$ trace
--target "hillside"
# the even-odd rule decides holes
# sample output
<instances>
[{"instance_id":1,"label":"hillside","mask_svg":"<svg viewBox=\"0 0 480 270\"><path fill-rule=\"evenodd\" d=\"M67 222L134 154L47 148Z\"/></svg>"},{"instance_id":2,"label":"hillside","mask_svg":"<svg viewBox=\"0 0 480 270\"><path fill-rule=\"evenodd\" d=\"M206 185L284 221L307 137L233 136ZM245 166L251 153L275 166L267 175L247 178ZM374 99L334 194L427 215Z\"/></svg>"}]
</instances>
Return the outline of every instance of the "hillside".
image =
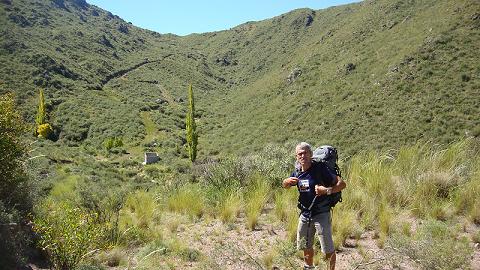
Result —
<instances>
[{"instance_id":1,"label":"hillside","mask_svg":"<svg viewBox=\"0 0 480 270\"><path fill-rule=\"evenodd\" d=\"M317 11L301 9L264 21L246 23L225 31L185 36L163 35L138 28L105 11L81 1L2 1L2 15L1 91L15 91L28 119L32 119L38 88L46 88L49 115L62 145L91 145L98 148L106 137L119 136L126 138L132 146L141 144L147 132L139 112L147 112L160 132L158 140L177 147L182 145L185 88L192 81L197 97L201 135L200 148L203 158L220 152L245 153L261 149L265 143L279 143L302 139L316 144L329 143L339 146L343 152L351 154L361 149L387 148L420 140L434 140L444 143L466 136L478 136L480 132L478 118L478 49L479 6L477 1L369 1Z\"/></svg>"},{"instance_id":2,"label":"hillside","mask_svg":"<svg viewBox=\"0 0 480 270\"><path fill-rule=\"evenodd\" d=\"M269 142L281 143L293 139L302 139L316 143L333 143L349 154L365 148L388 148L420 140L447 143L458 137L479 135L478 108L479 73L478 58L479 4L474 1L365 1L360 3L317 11L299 10L266 21L245 24L228 31L207 34L195 45L210 54L211 59L230 57L234 65L222 66L223 73L233 81L238 77L238 85L226 95L227 102L221 101L214 106L226 119L216 131L211 125L205 133L205 140L211 144L218 143L234 152L258 150L262 144ZM293 83L287 80L296 70L299 75ZM193 43L198 37L190 36L185 39ZM222 117L214 117L213 121L219 122Z\"/></svg>"}]
</instances>

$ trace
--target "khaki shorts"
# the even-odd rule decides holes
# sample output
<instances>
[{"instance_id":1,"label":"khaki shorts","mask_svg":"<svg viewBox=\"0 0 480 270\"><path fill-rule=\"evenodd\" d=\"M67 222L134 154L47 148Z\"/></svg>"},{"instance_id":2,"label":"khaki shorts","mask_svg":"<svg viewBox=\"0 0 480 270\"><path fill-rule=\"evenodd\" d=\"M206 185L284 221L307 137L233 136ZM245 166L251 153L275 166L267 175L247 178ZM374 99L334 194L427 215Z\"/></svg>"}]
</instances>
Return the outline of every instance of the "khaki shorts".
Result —
<instances>
[{"instance_id":1,"label":"khaki shorts","mask_svg":"<svg viewBox=\"0 0 480 270\"><path fill-rule=\"evenodd\" d=\"M320 213L312 217L310 222L302 215L300 215L298 224L297 233L297 248L300 250L311 249L313 246L315 232L317 232L319 241L321 246L321 251L326 254L334 252L334 246L332 234L332 230L331 215L330 210L326 212Z\"/></svg>"}]
</instances>

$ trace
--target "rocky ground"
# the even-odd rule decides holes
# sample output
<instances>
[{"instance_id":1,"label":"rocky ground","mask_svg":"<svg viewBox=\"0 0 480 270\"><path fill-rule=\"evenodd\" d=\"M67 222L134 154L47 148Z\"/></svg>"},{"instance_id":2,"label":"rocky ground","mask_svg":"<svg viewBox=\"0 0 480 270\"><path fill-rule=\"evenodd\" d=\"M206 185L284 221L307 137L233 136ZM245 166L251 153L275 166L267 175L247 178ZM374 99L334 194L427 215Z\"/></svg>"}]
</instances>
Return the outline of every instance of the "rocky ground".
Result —
<instances>
[{"instance_id":1,"label":"rocky ground","mask_svg":"<svg viewBox=\"0 0 480 270\"><path fill-rule=\"evenodd\" d=\"M301 255L297 252L291 253L291 246L284 246L288 244L286 230L282 224L274 221L274 216L267 211L259 218L259 223L255 230L246 229L244 217L240 216L235 223L227 225L216 219L203 219L195 222L180 224L174 232L175 236L190 247L197 250L206 257L208 263L200 262L186 262L178 259L170 263L174 269L205 269L206 267L214 269L301 269L302 264ZM423 269L420 265L408 257L387 246L380 249L376 235L372 230L361 234L359 239L347 239L346 244L337 251L337 269L403 269L408 270ZM478 243L474 245L474 252L471 259L471 269L480 270L480 247ZM317 260L318 269L326 269L324 263ZM479 228L469 228L473 231Z\"/></svg>"},{"instance_id":2,"label":"rocky ground","mask_svg":"<svg viewBox=\"0 0 480 270\"><path fill-rule=\"evenodd\" d=\"M293 247L287 239L287 233L283 225L267 210L260 217L255 230L247 229L245 218L241 215L233 224L223 224L220 220L209 217L196 220L176 214L166 213L162 216L160 227L164 228L163 240L175 239L182 245L199 252L200 259L188 260L177 257L171 253L166 255L155 250L139 257L142 248L136 248L121 252L117 255L110 254L110 260L118 256L120 261L123 257L123 263L107 268L111 270L130 269L222 269L228 270L273 269L302 269L301 253L294 251ZM349 238L343 247L337 250L337 269L378 269L387 270L392 269L417 270L424 269L423 267L408 257L387 246L380 248L375 232L369 231L362 233L359 239ZM470 270L480 270L480 243L472 244L474 252L471 258ZM470 235L479 230L478 226L470 225L464 229L466 235ZM319 269L326 269L325 265L318 257L315 261ZM43 269L31 264L29 269L39 270Z\"/></svg>"}]
</instances>

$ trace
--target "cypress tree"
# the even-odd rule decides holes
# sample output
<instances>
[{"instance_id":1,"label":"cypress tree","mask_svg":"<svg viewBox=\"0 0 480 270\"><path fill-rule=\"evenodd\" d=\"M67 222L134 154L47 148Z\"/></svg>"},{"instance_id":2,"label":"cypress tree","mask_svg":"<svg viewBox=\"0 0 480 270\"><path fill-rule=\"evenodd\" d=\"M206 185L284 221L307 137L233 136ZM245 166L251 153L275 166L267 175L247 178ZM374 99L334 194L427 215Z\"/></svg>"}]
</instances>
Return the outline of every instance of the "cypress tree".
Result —
<instances>
[{"instance_id":1,"label":"cypress tree","mask_svg":"<svg viewBox=\"0 0 480 270\"><path fill-rule=\"evenodd\" d=\"M45 103L44 94L42 89L40 89L39 100L38 110L37 112L36 121L37 127L43 124L45 124L45 118L46 114L45 107Z\"/></svg>"},{"instance_id":2,"label":"cypress tree","mask_svg":"<svg viewBox=\"0 0 480 270\"><path fill-rule=\"evenodd\" d=\"M195 161L197 153L198 135L196 129L195 119L194 117L195 113L194 102L194 98L193 93L192 86L190 83L188 93L189 103L188 110L186 116L186 137L188 153L189 155L189 159L193 162Z\"/></svg>"}]
</instances>

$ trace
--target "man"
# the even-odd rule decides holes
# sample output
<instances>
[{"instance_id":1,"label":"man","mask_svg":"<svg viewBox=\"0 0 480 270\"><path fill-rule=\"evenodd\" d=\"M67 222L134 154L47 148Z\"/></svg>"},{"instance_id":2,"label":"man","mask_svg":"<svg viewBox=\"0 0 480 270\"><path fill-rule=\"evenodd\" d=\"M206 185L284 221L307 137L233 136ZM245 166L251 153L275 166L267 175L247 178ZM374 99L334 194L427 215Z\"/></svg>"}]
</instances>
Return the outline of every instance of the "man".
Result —
<instances>
[{"instance_id":1,"label":"man","mask_svg":"<svg viewBox=\"0 0 480 270\"><path fill-rule=\"evenodd\" d=\"M331 209L329 195L339 192L346 187L346 183L323 163L312 163L313 148L306 142L301 142L295 148L296 156L299 167L290 177L283 180L282 186L286 189L296 185L299 192L298 206L301 211L298 224L297 235L297 248L304 251L304 269L314 269L313 262L314 251L313 246L313 242L315 231L318 233L319 241L321 245L321 249L331 270L335 269L336 258L332 234Z\"/></svg>"}]
</instances>

